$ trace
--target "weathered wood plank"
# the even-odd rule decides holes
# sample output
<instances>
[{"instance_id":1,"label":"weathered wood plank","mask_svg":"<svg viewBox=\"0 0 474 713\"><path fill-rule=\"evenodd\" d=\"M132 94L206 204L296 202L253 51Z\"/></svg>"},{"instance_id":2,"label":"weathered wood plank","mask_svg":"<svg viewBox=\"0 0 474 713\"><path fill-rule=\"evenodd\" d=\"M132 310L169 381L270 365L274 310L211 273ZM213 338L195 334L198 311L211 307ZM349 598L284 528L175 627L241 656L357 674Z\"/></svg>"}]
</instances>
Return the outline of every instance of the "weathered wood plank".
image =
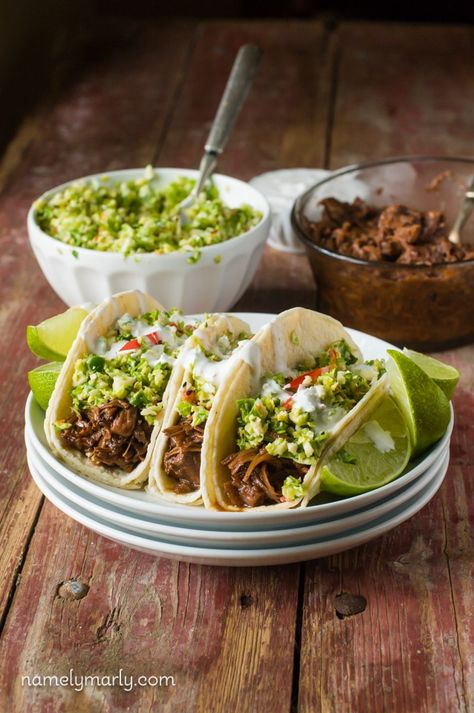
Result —
<instances>
[{"instance_id":1,"label":"weathered wood plank","mask_svg":"<svg viewBox=\"0 0 474 713\"><path fill-rule=\"evenodd\" d=\"M466 711L474 710L474 600L473 593L474 571L474 494L473 490L474 478L474 345L436 355L461 370L461 378L453 399L456 423L451 443L451 462L453 467L442 491L443 516L446 524L445 535L445 552L447 558L452 596L455 610L457 643L461 662L462 684Z\"/></svg>"},{"instance_id":2,"label":"weathered wood plank","mask_svg":"<svg viewBox=\"0 0 474 713\"><path fill-rule=\"evenodd\" d=\"M472 346L440 355L461 369L463 376L455 397L456 423L452 441L452 462L444 485L434 500L411 520L375 542L333 558L308 564L306 574L299 699L301 711L406 711L455 713L472 710L472 577L474 560L469 528L474 514L471 493L472 467L474 463L474 440L472 436L474 371L474 350ZM338 31L339 69L330 158L330 166L404 153L472 153L473 128L468 118L473 84L466 67L472 62L472 34L470 29L371 25L345 25ZM365 595L368 605L364 612L342 620L335 615L335 597L342 592Z\"/></svg>"},{"instance_id":3,"label":"weathered wood plank","mask_svg":"<svg viewBox=\"0 0 474 713\"><path fill-rule=\"evenodd\" d=\"M474 509L472 505L473 499L474 465L454 466L441 494L446 525L446 537L445 550L448 562L452 595L455 608L457 643L461 664L462 687L463 699L466 711L472 711L474 707L474 604L473 592L474 572L474 537Z\"/></svg>"},{"instance_id":4,"label":"weathered wood plank","mask_svg":"<svg viewBox=\"0 0 474 713\"><path fill-rule=\"evenodd\" d=\"M327 50L327 37L321 23L291 21L271 22L211 22L201 26L187 76L163 144L157 153L158 165L197 166L234 58L240 45L247 42L257 43L264 52L261 66L229 141L219 162L219 172L247 179L258 173L283 167L320 166L324 163L327 113L327 97L330 87L329 76L330 54Z\"/></svg>"},{"instance_id":5,"label":"weathered wood plank","mask_svg":"<svg viewBox=\"0 0 474 713\"><path fill-rule=\"evenodd\" d=\"M474 96L474 77L470 69L474 61L473 29L469 27L458 27L361 23L344 25L338 30L339 46L338 88L334 116L334 130L331 137L331 167L337 167L359 161L406 154L451 155L471 155L474 138L470 97Z\"/></svg>"},{"instance_id":6,"label":"weathered wood plank","mask_svg":"<svg viewBox=\"0 0 474 713\"><path fill-rule=\"evenodd\" d=\"M243 311L254 311L276 313L297 306L315 308L316 300L316 289L313 276L306 255L284 253L266 246L261 261L251 285L233 309Z\"/></svg>"},{"instance_id":7,"label":"weathered wood plank","mask_svg":"<svg viewBox=\"0 0 474 713\"><path fill-rule=\"evenodd\" d=\"M42 276L27 243L25 218L30 202L49 187L74 176L133 163L142 165L151 159L157 136L163 129L186 63L192 30L188 25L178 24L164 28L146 29L140 33L137 25L121 31L121 57L100 54L96 61L59 99L50 112L44 107L23 125L0 169L1 192L0 197L0 327L3 335L8 335L8 350L16 359L3 359L0 365L0 424L9 437L5 439L0 486L0 538L7 543L0 555L0 621L4 612L40 501L40 496L25 467L23 440L23 409L27 391L26 372L37 364L24 343L24 328L29 323L34 323L64 308ZM143 112L133 110L140 99L143 106ZM106 44L107 33L102 37Z\"/></svg>"},{"instance_id":8,"label":"weathered wood plank","mask_svg":"<svg viewBox=\"0 0 474 713\"><path fill-rule=\"evenodd\" d=\"M26 561L18 596L0 644L0 658L4 662L0 676L1 701L12 711L35 710L74 711L118 710L201 711L248 710L251 701L257 710L289 711L290 701L298 566L262 570L201 567L155 558L121 547L92 534L69 519L61 516L48 502L43 509ZM76 675L118 675L120 667L127 676L173 675L176 685L136 687L132 691L96 686L82 693L65 688L21 686L21 676L48 675L68 675L70 667ZM73 578L89 586L89 592L80 601L61 598L60 584Z\"/></svg>"},{"instance_id":9,"label":"weathered wood plank","mask_svg":"<svg viewBox=\"0 0 474 713\"><path fill-rule=\"evenodd\" d=\"M433 355L454 366L461 372L461 377L453 397L453 403L455 411L455 426L451 443L451 462L456 465L474 465L474 345L469 345L458 349L443 352Z\"/></svg>"},{"instance_id":10,"label":"weathered wood plank","mask_svg":"<svg viewBox=\"0 0 474 713\"><path fill-rule=\"evenodd\" d=\"M456 634L456 617L451 596L449 571L446 565L444 517L441 496L437 496L432 502L408 522L373 543L332 558L308 565L307 572L301 661L300 710L313 712L339 710L388 712L398 710L426 713L445 711L450 713L467 712L462 669ZM335 597L342 592L364 595L368 605L365 612L340 620L335 613ZM456 475L452 467L446 478L451 479Z\"/></svg>"}]
</instances>

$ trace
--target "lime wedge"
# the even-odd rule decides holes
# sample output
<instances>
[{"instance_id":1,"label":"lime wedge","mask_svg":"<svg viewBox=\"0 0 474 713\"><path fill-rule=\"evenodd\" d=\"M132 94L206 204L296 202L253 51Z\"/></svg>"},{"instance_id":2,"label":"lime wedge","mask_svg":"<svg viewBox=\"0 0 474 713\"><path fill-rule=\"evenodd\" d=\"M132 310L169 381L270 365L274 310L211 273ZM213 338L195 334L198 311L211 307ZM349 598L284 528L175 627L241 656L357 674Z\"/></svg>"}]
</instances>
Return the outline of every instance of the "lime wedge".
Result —
<instances>
[{"instance_id":1,"label":"lime wedge","mask_svg":"<svg viewBox=\"0 0 474 713\"><path fill-rule=\"evenodd\" d=\"M81 307L73 307L60 314L47 319L36 326L27 326L26 335L28 346L33 353L41 358L51 361L63 361L65 358L76 336L83 319L87 316L88 312Z\"/></svg>"},{"instance_id":2,"label":"lime wedge","mask_svg":"<svg viewBox=\"0 0 474 713\"><path fill-rule=\"evenodd\" d=\"M450 407L448 399L440 387L413 361L404 353L391 349L387 350L390 357L387 361L387 369L393 394L408 424L415 455L421 453L440 438L445 432L450 420Z\"/></svg>"},{"instance_id":3,"label":"lime wedge","mask_svg":"<svg viewBox=\"0 0 474 713\"><path fill-rule=\"evenodd\" d=\"M426 374L432 378L435 382L443 391L448 399L450 399L456 387L460 377L460 372L454 367L444 363L434 358L418 352L404 348L404 353L422 369Z\"/></svg>"},{"instance_id":4,"label":"lime wedge","mask_svg":"<svg viewBox=\"0 0 474 713\"><path fill-rule=\"evenodd\" d=\"M356 432L322 469L320 481L321 490L343 496L357 495L382 486L392 481L402 473L410 459L411 447L408 429L400 410L392 398L387 396Z\"/></svg>"},{"instance_id":5,"label":"lime wedge","mask_svg":"<svg viewBox=\"0 0 474 713\"><path fill-rule=\"evenodd\" d=\"M63 364L62 362L53 362L38 366L38 367L28 372L28 381L35 399L42 409L46 410L59 374Z\"/></svg>"}]
</instances>

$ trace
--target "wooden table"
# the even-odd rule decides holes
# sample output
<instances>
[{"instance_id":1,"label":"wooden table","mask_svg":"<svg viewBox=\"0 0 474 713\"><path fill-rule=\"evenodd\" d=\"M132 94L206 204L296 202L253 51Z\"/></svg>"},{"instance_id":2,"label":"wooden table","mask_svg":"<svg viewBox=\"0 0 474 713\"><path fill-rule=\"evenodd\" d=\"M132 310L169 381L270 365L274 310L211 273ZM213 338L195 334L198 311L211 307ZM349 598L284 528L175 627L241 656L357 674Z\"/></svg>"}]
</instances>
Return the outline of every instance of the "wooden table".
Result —
<instances>
[{"instance_id":1,"label":"wooden table","mask_svg":"<svg viewBox=\"0 0 474 713\"><path fill-rule=\"evenodd\" d=\"M204 24L109 21L89 43L85 61L78 67L66 56L54 91L20 128L0 166L1 322L4 357L1 362L1 423L2 429L0 590L2 711L251 711L455 713L474 711L473 644L474 394L474 345L445 353L443 357L463 370L455 400L456 418L449 473L438 495L414 518L374 542L336 556L299 565L250 569L210 568L154 558L120 547L71 521L43 499L28 473L23 444L23 406L27 394L26 371L36 365L24 342L24 327L64 309L41 275L27 243L25 216L30 202L44 190L65 180L93 172L140 165L195 166L236 50L246 40L262 45L266 59L221 164L222 172L246 179L260 172L285 167L337 167L358 160L408 153L473 154L474 29L461 27L346 24L328 28L318 22L208 22ZM267 250L253 284L236 309L274 311L295 305L314 305L314 284L306 259ZM70 668L80 674L172 675L177 685L140 687L128 692L119 686L86 689L22 686L21 675L67 675ZM339 594L363 595L368 602L364 612L343 618L335 610ZM86 584L81 600L68 597L70 579Z\"/></svg>"}]
</instances>

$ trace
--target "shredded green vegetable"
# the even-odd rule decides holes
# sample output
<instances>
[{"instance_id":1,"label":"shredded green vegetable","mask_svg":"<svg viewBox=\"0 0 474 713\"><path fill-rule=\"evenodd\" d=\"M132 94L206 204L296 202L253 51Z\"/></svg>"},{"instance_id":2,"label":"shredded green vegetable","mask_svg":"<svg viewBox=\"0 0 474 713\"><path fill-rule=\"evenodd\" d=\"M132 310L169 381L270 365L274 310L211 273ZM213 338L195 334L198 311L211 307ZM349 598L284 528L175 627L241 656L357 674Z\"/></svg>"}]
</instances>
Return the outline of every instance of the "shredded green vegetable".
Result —
<instances>
[{"instance_id":1,"label":"shredded green vegetable","mask_svg":"<svg viewBox=\"0 0 474 713\"><path fill-rule=\"evenodd\" d=\"M36 219L40 228L52 237L71 246L109 252L119 252L125 255L151 252L163 254L179 251L191 253L187 261L194 263L199 261L202 247L223 242L247 231L258 223L262 214L247 204L233 209L223 202L215 185L210 182L187 212L188 222L181 222L176 206L190 193L195 181L182 176L162 189L156 187L156 174L149 165L141 178L120 182L109 182L107 177L76 182L47 199L41 199L36 202Z\"/></svg>"}]
</instances>

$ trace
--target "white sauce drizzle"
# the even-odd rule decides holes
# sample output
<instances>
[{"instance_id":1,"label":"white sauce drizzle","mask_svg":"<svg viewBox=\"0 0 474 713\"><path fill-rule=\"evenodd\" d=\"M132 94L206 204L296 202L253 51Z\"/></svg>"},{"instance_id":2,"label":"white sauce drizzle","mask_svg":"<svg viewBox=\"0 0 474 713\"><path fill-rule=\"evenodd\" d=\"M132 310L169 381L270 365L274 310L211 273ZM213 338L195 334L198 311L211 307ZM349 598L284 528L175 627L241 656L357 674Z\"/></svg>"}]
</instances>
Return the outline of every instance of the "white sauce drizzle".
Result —
<instances>
[{"instance_id":1,"label":"white sauce drizzle","mask_svg":"<svg viewBox=\"0 0 474 713\"><path fill-rule=\"evenodd\" d=\"M283 404L292 396L289 392L284 390L274 379L268 379L264 381L261 391L261 395L263 398L268 397L272 398L275 397L279 399Z\"/></svg>"},{"instance_id":2,"label":"white sauce drizzle","mask_svg":"<svg viewBox=\"0 0 474 713\"><path fill-rule=\"evenodd\" d=\"M259 345L253 340L242 340L234 353L236 358L238 358L250 366L253 370L256 380L260 381L261 375L261 353Z\"/></svg>"},{"instance_id":3,"label":"white sauce drizzle","mask_svg":"<svg viewBox=\"0 0 474 713\"><path fill-rule=\"evenodd\" d=\"M194 374L194 375L206 382L218 386L222 383L229 368L230 359L226 359L219 361L215 361L208 359L202 351L196 348L191 368Z\"/></svg>"},{"instance_id":4,"label":"white sauce drizzle","mask_svg":"<svg viewBox=\"0 0 474 713\"><path fill-rule=\"evenodd\" d=\"M378 376L377 368L373 365L362 363L358 363L350 366L349 369L354 373L359 374L363 378L369 382L372 382L376 380Z\"/></svg>"},{"instance_id":5,"label":"white sauce drizzle","mask_svg":"<svg viewBox=\"0 0 474 713\"><path fill-rule=\"evenodd\" d=\"M299 388L292 398L293 402L293 407L298 408L307 413L310 413L327 408L327 407L322 401L326 391L322 385L317 384L307 388L303 387Z\"/></svg>"},{"instance_id":6,"label":"white sauce drizzle","mask_svg":"<svg viewBox=\"0 0 474 713\"><path fill-rule=\"evenodd\" d=\"M365 433L373 443L378 451L385 453L395 449L395 444L391 434L383 429L377 421L371 420L366 423L363 428Z\"/></svg>"}]
</instances>

